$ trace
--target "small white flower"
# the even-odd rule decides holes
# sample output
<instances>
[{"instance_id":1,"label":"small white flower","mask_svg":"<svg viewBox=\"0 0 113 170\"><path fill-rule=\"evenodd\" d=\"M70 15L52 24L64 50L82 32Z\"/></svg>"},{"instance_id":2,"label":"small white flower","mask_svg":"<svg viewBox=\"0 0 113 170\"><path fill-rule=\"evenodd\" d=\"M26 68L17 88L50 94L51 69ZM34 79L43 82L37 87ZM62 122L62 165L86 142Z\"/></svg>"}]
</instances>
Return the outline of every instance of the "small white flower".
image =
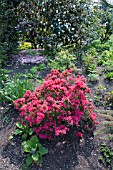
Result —
<instances>
[{"instance_id":1,"label":"small white flower","mask_svg":"<svg viewBox=\"0 0 113 170\"><path fill-rule=\"evenodd\" d=\"M58 13L58 10L56 10L56 13Z\"/></svg>"}]
</instances>

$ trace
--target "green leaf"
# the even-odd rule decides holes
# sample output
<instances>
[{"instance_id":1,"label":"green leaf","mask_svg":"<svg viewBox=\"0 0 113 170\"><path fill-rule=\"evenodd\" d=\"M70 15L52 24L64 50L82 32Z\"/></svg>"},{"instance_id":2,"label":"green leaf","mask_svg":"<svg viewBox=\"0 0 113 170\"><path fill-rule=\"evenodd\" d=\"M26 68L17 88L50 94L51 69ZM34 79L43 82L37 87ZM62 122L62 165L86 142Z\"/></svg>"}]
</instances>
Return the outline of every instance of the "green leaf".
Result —
<instances>
[{"instance_id":1,"label":"green leaf","mask_svg":"<svg viewBox=\"0 0 113 170\"><path fill-rule=\"evenodd\" d=\"M8 141L12 140L13 139L13 135L11 135L10 137L9 135Z\"/></svg>"},{"instance_id":2,"label":"green leaf","mask_svg":"<svg viewBox=\"0 0 113 170\"><path fill-rule=\"evenodd\" d=\"M24 129L23 125L21 123L17 122L16 125L18 128L23 129Z\"/></svg>"},{"instance_id":3,"label":"green leaf","mask_svg":"<svg viewBox=\"0 0 113 170\"><path fill-rule=\"evenodd\" d=\"M39 143L38 137L35 135L28 141L28 145L32 148L36 149L37 147L38 142Z\"/></svg>"},{"instance_id":4,"label":"green leaf","mask_svg":"<svg viewBox=\"0 0 113 170\"><path fill-rule=\"evenodd\" d=\"M40 144L42 143L39 143L37 145L39 149L42 145Z\"/></svg>"},{"instance_id":5,"label":"green leaf","mask_svg":"<svg viewBox=\"0 0 113 170\"><path fill-rule=\"evenodd\" d=\"M13 100L11 97L5 96L6 99L10 101L14 101Z\"/></svg>"},{"instance_id":6,"label":"green leaf","mask_svg":"<svg viewBox=\"0 0 113 170\"><path fill-rule=\"evenodd\" d=\"M29 129L29 135L32 135L33 134L33 130L31 129Z\"/></svg>"},{"instance_id":7,"label":"green leaf","mask_svg":"<svg viewBox=\"0 0 113 170\"><path fill-rule=\"evenodd\" d=\"M30 166L32 163L32 159L30 155L30 153L27 157L26 162L26 166Z\"/></svg>"},{"instance_id":8,"label":"green leaf","mask_svg":"<svg viewBox=\"0 0 113 170\"><path fill-rule=\"evenodd\" d=\"M106 158L107 156L106 152L105 151L103 154Z\"/></svg>"},{"instance_id":9,"label":"green leaf","mask_svg":"<svg viewBox=\"0 0 113 170\"><path fill-rule=\"evenodd\" d=\"M25 142L22 144L24 152L30 152L31 154L32 149L30 147L27 143L28 142Z\"/></svg>"},{"instance_id":10,"label":"green leaf","mask_svg":"<svg viewBox=\"0 0 113 170\"><path fill-rule=\"evenodd\" d=\"M109 158L110 157L109 154L106 154L106 158Z\"/></svg>"},{"instance_id":11,"label":"green leaf","mask_svg":"<svg viewBox=\"0 0 113 170\"><path fill-rule=\"evenodd\" d=\"M39 153L42 155L47 154L48 153L48 149L44 148L46 147L41 146L39 149Z\"/></svg>"},{"instance_id":12,"label":"green leaf","mask_svg":"<svg viewBox=\"0 0 113 170\"><path fill-rule=\"evenodd\" d=\"M25 133L22 135L22 139L25 140L26 140L28 136L27 133Z\"/></svg>"},{"instance_id":13,"label":"green leaf","mask_svg":"<svg viewBox=\"0 0 113 170\"><path fill-rule=\"evenodd\" d=\"M110 159L107 159L106 162L108 164L110 164Z\"/></svg>"},{"instance_id":14,"label":"green leaf","mask_svg":"<svg viewBox=\"0 0 113 170\"><path fill-rule=\"evenodd\" d=\"M103 159L103 157L101 156L99 156L99 160L102 161Z\"/></svg>"},{"instance_id":15,"label":"green leaf","mask_svg":"<svg viewBox=\"0 0 113 170\"><path fill-rule=\"evenodd\" d=\"M111 150L110 155L110 157L113 157L113 152Z\"/></svg>"},{"instance_id":16,"label":"green leaf","mask_svg":"<svg viewBox=\"0 0 113 170\"><path fill-rule=\"evenodd\" d=\"M23 133L24 132L20 129L16 129L15 133L13 134L18 135L19 135Z\"/></svg>"},{"instance_id":17,"label":"green leaf","mask_svg":"<svg viewBox=\"0 0 113 170\"><path fill-rule=\"evenodd\" d=\"M36 153L32 154L32 158L35 162L38 161L39 157L39 155L37 151Z\"/></svg>"}]
</instances>

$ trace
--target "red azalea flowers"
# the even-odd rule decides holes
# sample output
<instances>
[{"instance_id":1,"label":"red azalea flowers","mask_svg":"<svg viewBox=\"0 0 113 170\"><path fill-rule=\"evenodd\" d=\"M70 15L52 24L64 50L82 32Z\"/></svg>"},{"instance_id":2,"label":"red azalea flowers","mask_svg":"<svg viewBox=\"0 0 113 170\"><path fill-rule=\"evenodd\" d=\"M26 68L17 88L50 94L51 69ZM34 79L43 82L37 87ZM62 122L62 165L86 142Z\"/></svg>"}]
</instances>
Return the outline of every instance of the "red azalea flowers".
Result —
<instances>
[{"instance_id":1,"label":"red azalea flowers","mask_svg":"<svg viewBox=\"0 0 113 170\"><path fill-rule=\"evenodd\" d=\"M89 102L86 96L87 93L90 93L90 89L87 86L85 82L86 82L84 76L79 76L77 77L73 74L71 69L60 72L58 70L54 70L49 74L47 76L41 86L37 87L37 88L33 93L29 90L27 90L23 97L14 101L14 107L20 111L20 116L22 121L26 122L27 121L36 134L41 138L46 138L50 139L61 134L63 135L67 133L72 125L74 125L78 126L81 121L85 121L85 126L91 126L92 121L92 125L96 124L96 120L97 116L94 112L94 107L91 102ZM82 134L80 132L76 134L80 137L82 137Z\"/></svg>"},{"instance_id":2,"label":"red azalea flowers","mask_svg":"<svg viewBox=\"0 0 113 170\"><path fill-rule=\"evenodd\" d=\"M84 137L83 136L83 133L79 132L76 132L76 136L80 138Z\"/></svg>"}]
</instances>

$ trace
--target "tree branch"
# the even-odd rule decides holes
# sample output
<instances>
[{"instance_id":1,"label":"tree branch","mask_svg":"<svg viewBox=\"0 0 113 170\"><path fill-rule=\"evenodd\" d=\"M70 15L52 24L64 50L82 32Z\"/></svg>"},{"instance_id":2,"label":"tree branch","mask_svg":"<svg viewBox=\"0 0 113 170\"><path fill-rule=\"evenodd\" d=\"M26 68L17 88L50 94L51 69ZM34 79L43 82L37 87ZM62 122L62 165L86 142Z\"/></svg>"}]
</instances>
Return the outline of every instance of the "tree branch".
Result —
<instances>
[{"instance_id":1,"label":"tree branch","mask_svg":"<svg viewBox=\"0 0 113 170\"><path fill-rule=\"evenodd\" d=\"M113 5L112 5L108 2L106 0L102 0L102 2L104 2L108 7L113 8Z\"/></svg>"}]
</instances>

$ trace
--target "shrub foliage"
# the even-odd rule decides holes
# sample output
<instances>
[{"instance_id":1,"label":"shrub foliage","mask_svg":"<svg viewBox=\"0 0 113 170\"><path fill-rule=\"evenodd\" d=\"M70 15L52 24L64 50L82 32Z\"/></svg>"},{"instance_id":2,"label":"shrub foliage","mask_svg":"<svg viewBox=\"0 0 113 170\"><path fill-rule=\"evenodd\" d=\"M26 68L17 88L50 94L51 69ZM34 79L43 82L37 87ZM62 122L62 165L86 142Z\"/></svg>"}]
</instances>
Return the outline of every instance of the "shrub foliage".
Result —
<instances>
[{"instance_id":1,"label":"shrub foliage","mask_svg":"<svg viewBox=\"0 0 113 170\"><path fill-rule=\"evenodd\" d=\"M20 2L19 0L10 0L12 1L6 0L1 0L0 3L0 45L5 46L6 51L9 55L15 48L16 46L17 48L17 43L18 39L17 32L16 28L18 20L17 19L17 7Z\"/></svg>"},{"instance_id":2,"label":"shrub foliage","mask_svg":"<svg viewBox=\"0 0 113 170\"><path fill-rule=\"evenodd\" d=\"M27 122L37 135L41 138L46 138L51 139L55 136L66 134L67 131L69 131L70 127L74 125L88 128L92 128L95 125L96 121L96 115L94 112L94 108L91 102L87 100L86 94L91 92L90 91L90 90L85 83L85 78L82 76L75 77L75 76L72 72L72 70L67 70L60 72L58 70L54 70L49 74L48 74L44 81L42 85L38 87L37 88L34 92L27 90L23 97L18 99L14 101L15 108L19 110L20 112L21 120L24 124Z\"/></svg>"},{"instance_id":3,"label":"shrub foliage","mask_svg":"<svg viewBox=\"0 0 113 170\"><path fill-rule=\"evenodd\" d=\"M23 39L28 41L32 43L33 47L37 48L37 44L45 48L51 48L57 46L57 44L61 43L63 45L71 44L75 43L78 49L85 41L89 41L88 37L90 30L89 32L90 27L94 29L91 25L95 22L94 19L94 15L92 10L91 12L91 5L90 7L91 1L89 0L72 0L74 1L68 0L37 0L39 1L31 0L26 1L21 1L20 5L18 7L18 17L19 25L17 26L17 30L19 30L19 33L21 37L21 41ZM92 29L91 32L93 31Z\"/></svg>"}]
</instances>

